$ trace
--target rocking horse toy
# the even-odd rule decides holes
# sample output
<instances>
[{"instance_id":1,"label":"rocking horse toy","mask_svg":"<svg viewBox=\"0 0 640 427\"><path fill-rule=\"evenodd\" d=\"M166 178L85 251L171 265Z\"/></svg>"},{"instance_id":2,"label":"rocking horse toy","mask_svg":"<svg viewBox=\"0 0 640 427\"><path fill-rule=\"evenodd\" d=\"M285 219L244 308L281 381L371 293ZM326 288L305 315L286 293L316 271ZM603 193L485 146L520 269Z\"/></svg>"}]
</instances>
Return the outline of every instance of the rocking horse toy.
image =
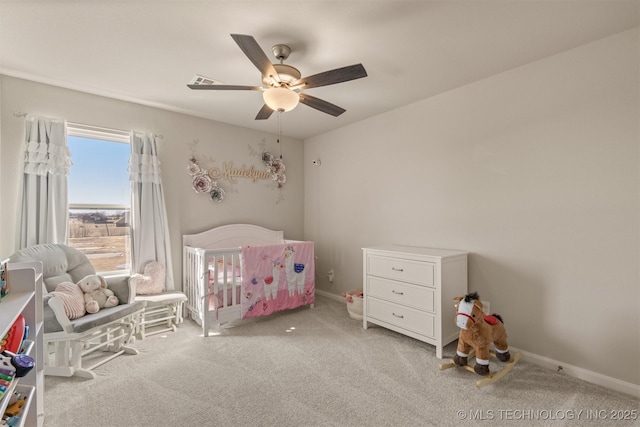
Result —
<instances>
[{"instance_id":1,"label":"rocking horse toy","mask_svg":"<svg viewBox=\"0 0 640 427\"><path fill-rule=\"evenodd\" d=\"M456 324L461 329L458 342L456 354L452 360L439 366L440 371L456 366L462 367L485 377L475 383L478 388L497 381L505 375L520 358L521 353L517 352L512 359L509 351L506 331L501 317L496 314L489 315L483 312L483 306L476 291L463 297L453 298L457 303ZM489 363L490 354L502 362L509 362L495 374L490 374ZM475 352L476 363L473 369L466 362ZM495 347L495 352L490 351L489 347L493 343Z\"/></svg>"}]
</instances>

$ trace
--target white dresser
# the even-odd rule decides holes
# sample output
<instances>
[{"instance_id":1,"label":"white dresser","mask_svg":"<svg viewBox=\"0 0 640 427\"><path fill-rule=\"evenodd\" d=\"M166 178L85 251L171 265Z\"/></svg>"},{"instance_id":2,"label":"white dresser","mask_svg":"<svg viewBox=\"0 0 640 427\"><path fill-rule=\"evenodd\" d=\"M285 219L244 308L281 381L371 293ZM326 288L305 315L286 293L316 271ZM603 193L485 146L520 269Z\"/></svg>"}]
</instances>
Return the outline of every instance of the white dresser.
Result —
<instances>
[{"instance_id":1,"label":"white dresser","mask_svg":"<svg viewBox=\"0 0 640 427\"><path fill-rule=\"evenodd\" d=\"M442 359L442 350L444 346L458 338L459 330L455 322L454 296L464 296L467 292L467 252L431 248L404 246L380 246L376 247L363 248L363 287L364 293L363 326L366 330L370 322L436 346L436 356Z\"/></svg>"}]
</instances>

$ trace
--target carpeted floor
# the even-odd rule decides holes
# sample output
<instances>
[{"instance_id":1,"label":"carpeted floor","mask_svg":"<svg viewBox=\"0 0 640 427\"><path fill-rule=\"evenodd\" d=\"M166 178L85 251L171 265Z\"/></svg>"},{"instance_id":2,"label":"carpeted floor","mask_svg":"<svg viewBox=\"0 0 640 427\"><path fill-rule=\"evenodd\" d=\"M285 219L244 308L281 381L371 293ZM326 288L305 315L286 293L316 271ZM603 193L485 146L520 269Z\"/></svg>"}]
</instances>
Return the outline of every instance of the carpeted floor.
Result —
<instances>
[{"instance_id":1,"label":"carpeted floor","mask_svg":"<svg viewBox=\"0 0 640 427\"><path fill-rule=\"evenodd\" d=\"M587 425L640 425L640 400L556 372L543 369L522 360L498 383L479 389L475 388L476 375L460 369L439 370L434 347L379 327L364 330L361 323L348 317L345 304L319 296L314 309L303 308L259 319L243 321L219 330L219 335L202 338L200 327L188 320L174 333L153 336L135 343L140 355L119 357L96 369L98 379L45 377L45 427L99 426L370 426L524 425L582 426ZM635 410L636 420L622 421L611 419L616 415L632 417ZM456 349L454 343L445 348L445 357L451 357ZM499 369L501 364L491 361L492 370Z\"/></svg>"}]
</instances>

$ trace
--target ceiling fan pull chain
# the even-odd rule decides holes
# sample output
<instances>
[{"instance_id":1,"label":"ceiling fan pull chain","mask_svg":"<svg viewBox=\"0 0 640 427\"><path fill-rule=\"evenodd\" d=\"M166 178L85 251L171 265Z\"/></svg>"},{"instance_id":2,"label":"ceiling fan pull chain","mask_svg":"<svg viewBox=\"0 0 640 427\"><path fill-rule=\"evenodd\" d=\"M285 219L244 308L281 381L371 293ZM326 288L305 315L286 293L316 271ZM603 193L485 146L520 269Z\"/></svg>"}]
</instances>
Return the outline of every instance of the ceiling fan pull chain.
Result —
<instances>
[{"instance_id":1,"label":"ceiling fan pull chain","mask_svg":"<svg viewBox=\"0 0 640 427\"><path fill-rule=\"evenodd\" d=\"M279 146L280 155L280 159L282 159L283 158L282 153L282 146L281 141L282 135L281 118L282 112L278 111L277 120L277 132L278 134L277 139L277 143Z\"/></svg>"}]
</instances>

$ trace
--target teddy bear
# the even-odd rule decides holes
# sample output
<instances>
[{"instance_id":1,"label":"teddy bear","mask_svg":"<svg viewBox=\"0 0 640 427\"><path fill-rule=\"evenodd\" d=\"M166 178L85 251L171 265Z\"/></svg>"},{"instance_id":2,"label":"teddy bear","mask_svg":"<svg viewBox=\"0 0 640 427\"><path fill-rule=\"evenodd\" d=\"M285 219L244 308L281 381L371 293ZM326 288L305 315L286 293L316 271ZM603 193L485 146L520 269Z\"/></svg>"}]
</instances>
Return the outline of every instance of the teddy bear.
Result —
<instances>
[{"instance_id":1,"label":"teddy bear","mask_svg":"<svg viewBox=\"0 0 640 427\"><path fill-rule=\"evenodd\" d=\"M116 306L119 304L119 300L111 290L107 288L106 280L101 276L93 274L85 277L78 282L78 285L82 290L84 294L84 299L86 311L91 314L98 312L102 308L108 308Z\"/></svg>"}]
</instances>

